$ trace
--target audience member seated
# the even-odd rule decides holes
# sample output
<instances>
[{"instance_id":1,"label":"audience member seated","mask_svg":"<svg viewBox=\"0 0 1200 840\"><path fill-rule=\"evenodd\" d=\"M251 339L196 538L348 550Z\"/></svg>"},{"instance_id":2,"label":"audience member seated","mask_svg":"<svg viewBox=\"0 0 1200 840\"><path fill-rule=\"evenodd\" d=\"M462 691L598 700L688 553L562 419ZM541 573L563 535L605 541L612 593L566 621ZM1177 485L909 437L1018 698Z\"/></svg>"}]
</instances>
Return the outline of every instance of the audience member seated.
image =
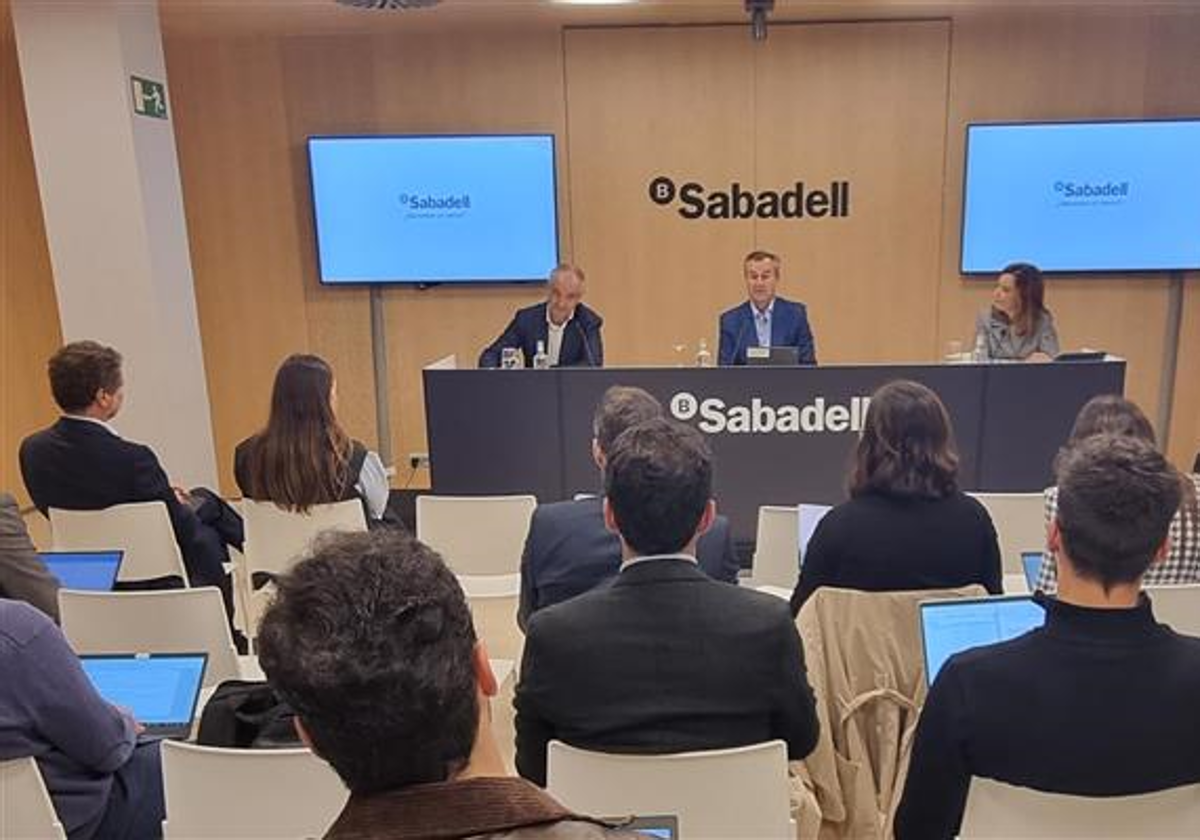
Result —
<instances>
[{"instance_id":1,"label":"audience member seated","mask_svg":"<svg viewBox=\"0 0 1200 840\"><path fill-rule=\"evenodd\" d=\"M97 693L60 630L48 617L24 602L0 600L0 761L33 756L36 760L59 818L71 840L145 840L160 837L164 810L159 748L157 743L138 743L139 726L128 714L104 701Z\"/></svg>"},{"instance_id":2,"label":"audience member seated","mask_svg":"<svg viewBox=\"0 0 1200 840\"><path fill-rule=\"evenodd\" d=\"M537 610L571 598L615 577L621 567L621 548L619 538L605 527L602 497L598 497L540 505L533 515L523 554L521 570L521 592L518 621L523 630L529 618ZM603 475L607 453L618 435L627 428L646 420L663 416L662 405L652 396L640 388L613 386L606 391L595 413L593 424L592 457ZM731 530L727 517L716 516L712 528L700 537L697 546L697 558L701 569L712 578L736 584L739 565L733 546Z\"/></svg>"},{"instance_id":3,"label":"audience member seated","mask_svg":"<svg viewBox=\"0 0 1200 840\"><path fill-rule=\"evenodd\" d=\"M1193 474L1185 488L1184 499L1172 521L1169 534L1169 549L1165 560L1150 567L1144 578L1144 585L1200 584L1200 511L1197 506L1197 496L1200 491L1200 476ZM1156 445L1155 433L1148 419L1135 403L1116 395L1101 395L1093 398L1079 411L1068 441L1068 447L1091 435L1104 434L1134 437L1152 446ZM1036 588L1049 593L1055 592L1058 585L1057 564L1053 554L1047 554L1043 560ZM1057 513L1058 489L1050 486L1044 493L1047 524L1053 523Z\"/></svg>"},{"instance_id":4,"label":"audience member seated","mask_svg":"<svg viewBox=\"0 0 1200 840\"><path fill-rule=\"evenodd\" d=\"M714 520L711 455L698 431L660 418L628 428L613 443L605 461L605 523L620 535L623 563L614 582L533 614L529 622L516 697L516 766L523 777L545 785L548 741L556 739L591 750L666 753L742 746L779 738L786 742L790 759L803 759L816 743L818 723L798 633L784 603L773 596L715 581L696 567L696 541Z\"/></svg>"},{"instance_id":5,"label":"audience member seated","mask_svg":"<svg viewBox=\"0 0 1200 840\"><path fill-rule=\"evenodd\" d=\"M244 497L271 502L289 510L306 512L313 506L361 498L369 522L382 520L387 509L390 483L380 456L348 437L337 420L337 386L330 366L318 356L297 354L286 358L276 373L267 428L236 446L234 461L235 479Z\"/></svg>"},{"instance_id":6,"label":"audience member seated","mask_svg":"<svg viewBox=\"0 0 1200 840\"><path fill-rule=\"evenodd\" d=\"M988 513L979 502L959 491L957 481L958 461L949 414L935 392L910 380L887 383L872 396L849 482L850 500L834 508L820 521L809 543L791 602L793 615L819 586L831 586L870 591L897 591L954 588L978 583L994 594L1002 592L1002 568L996 532Z\"/></svg>"},{"instance_id":7,"label":"audience member seated","mask_svg":"<svg viewBox=\"0 0 1200 840\"><path fill-rule=\"evenodd\" d=\"M259 637L260 661L272 685L297 713L296 727L303 740L333 767L351 791L351 799L326 836L332 840L454 838L501 835L513 838L596 838L625 835L571 812L525 781L508 777L491 728L490 700L499 690L485 651L476 636L465 597L454 576L432 550L402 533L383 530L370 533L336 535L319 543L314 553L277 580L278 594L262 620Z\"/></svg>"},{"instance_id":8,"label":"audience member seated","mask_svg":"<svg viewBox=\"0 0 1200 840\"><path fill-rule=\"evenodd\" d=\"M24 601L39 609L57 623L58 619L57 593L59 588L58 582L41 561L32 542L16 501L12 494L0 492L0 598Z\"/></svg>"},{"instance_id":9,"label":"audience member seated","mask_svg":"<svg viewBox=\"0 0 1200 840\"><path fill-rule=\"evenodd\" d=\"M1166 557L1169 527L1183 495L1182 478L1149 443L1130 436L1095 435L1073 444L1058 461L1059 505L1047 540L1059 563L1059 599L1038 596L1046 611L1045 626L1007 642L962 652L948 659L932 686L918 726L907 782L895 823L897 840L930 840L956 837L973 775L1047 792L1087 796L1135 795L1200 782L1200 729L1195 723L1200 702L1200 639L1182 636L1155 621L1151 600L1141 593L1142 579L1149 565Z\"/></svg>"},{"instance_id":10,"label":"audience member seated","mask_svg":"<svg viewBox=\"0 0 1200 840\"><path fill-rule=\"evenodd\" d=\"M64 415L52 426L25 439L20 446L20 465L26 487L35 505L46 515L49 508L70 510L96 510L127 503L162 501L166 507L192 586L215 586L221 589L229 616L233 614L232 589L222 563L229 562L228 545L240 548L242 540L241 520L208 490L187 491L173 487L151 448L124 440L107 424L119 413L124 397L122 358L118 351L89 340L67 344L51 357L48 366L51 391Z\"/></svg>"}]
</instances>

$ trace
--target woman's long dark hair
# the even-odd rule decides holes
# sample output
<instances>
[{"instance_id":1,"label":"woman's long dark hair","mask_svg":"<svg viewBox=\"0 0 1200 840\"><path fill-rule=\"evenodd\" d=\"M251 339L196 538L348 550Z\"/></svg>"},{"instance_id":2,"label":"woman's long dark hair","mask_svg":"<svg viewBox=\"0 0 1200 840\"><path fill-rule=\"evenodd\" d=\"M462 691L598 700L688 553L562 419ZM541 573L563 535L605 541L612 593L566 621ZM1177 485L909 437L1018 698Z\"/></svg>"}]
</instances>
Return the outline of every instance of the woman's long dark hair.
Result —
<instances>
[{"instance_id":1,"label":"woman's long dark hair","mask_svg":"<svg viewBox=\"0 0 1200 840\"><path fill-rule=\"evenodd\" d=\"M907 498L942 499L957 492L958 457L954 446L952 426L946 409L936 394L925 386L912 381L900 380L884 385L872 395L863 433L858 444L849 483L850 497L858 497L872 492Z\"/></svg>"},{"instance_id":2,"label":"woman's long dark hair","mask_svg":"<svg viewBox=\"0 0 1200 840\"><path fill-rule=\"evenodd\" d=\"M253 498L269 500L287 509L305 512L314 505L339 501L349 481L348 470L352 443L338 423L331 404L333 374L329 365L317 355L296 354L287 358L277 372L273 388L269 421L266 428L257 437L248 457L248 495Z\"/></svg>"},{"instance_id":3,"label":"woman's long dark hair","mask_svg":"<svg viewBox=\"0 0 1200 840\"><path fill-rule=\"evenodd\" d=\"M1012 321L1015 332L1019 335L1030 335L1045 312L1044 299L1044 282L1041 270L1031 263L1016 262L1005 266L1001 274L1011 274L1014 279L1014 287L1020 302L1020 314Z\"/></svg>"}]
</instances>

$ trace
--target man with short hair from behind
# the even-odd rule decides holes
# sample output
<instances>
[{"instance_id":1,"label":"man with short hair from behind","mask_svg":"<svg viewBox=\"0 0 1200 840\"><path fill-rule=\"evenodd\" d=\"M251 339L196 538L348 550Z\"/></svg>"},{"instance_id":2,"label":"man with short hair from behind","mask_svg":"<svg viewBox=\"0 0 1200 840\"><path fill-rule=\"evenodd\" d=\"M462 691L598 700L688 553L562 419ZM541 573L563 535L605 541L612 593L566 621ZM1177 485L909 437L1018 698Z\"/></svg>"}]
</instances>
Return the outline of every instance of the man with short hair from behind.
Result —
<instances>
[{"instance_id":1,"label":"man with short hair from behind","mask_svg":"<svg viewBox=\"0 0 1200 840\"><path fill-rule=\"evenodd\" d=\"M518 621L523 630L534 612L585 592L615 577L621 567L621 548L619 538L605 527L602 496L539 505L533 515L524 548L521 567L521 587ZM637 423L664 416L662 404L642 388L612 385L604 394L593 416L592 458L603 476L607 452L621 432ZM697 557L701 569L712 578L736 585L740 566L733 544L730 523L726 517L717 515L711 528L698 539Z\"/></svg>"},{"instance_id":2,"label":"man with short hair from behind","mask_svg":"<svg viewBox=\"0 0 1200 840\"><path fill-rule=\"evenodd\" d=\"M552 739L596 751L667 753L746 746L778 738L786 741L789 759L803 759L816 744L818 722L799 637L786 602L771 595L714 581L696 567L696 540L714 520L711 455L699 431L659 417L624 430L614 443L606 461L604 515L607 526L620 535L623 563L614 582L535 613L529 622L516 697L517 770L537 784L546 784L547 744Z\"/></svg>"},{"instance_id":3,"label":"man with short hair from behind","mask_svg":"<svg viewBox=\"0 0 1200 840\"><path fill-rule=\"evenodd\" d=\"M525 781L508 777L491 728L490 700L499 690L483 645L476 637L466 599L455 577L434 551L401 532L382 530L368 533L330 535L277 582L277 594L263 617L258 638L261 664L273 687L295 711L298 733L339 775L352 792L346 807L325 836L331 840L402 840L503 836L512 840L587 840L631 836L569 811Z\"/></svg>"},{"instance_id":4,"label":"man with short hair from behind","mask_svg":"<svg viewBox=\"0 0 1200 840\"><path fill-rule=\"evenodd\" d=\"M229 617L233 613L232 588L223 564L229 561L227 543L241 548L241 520L230 510L222 521L234 527L224 534L200 519L195 509L200 499L173 488L155 453L148 446L123 440L109 424L121 410L125 393L121 353L93 341L76 341L61 347L48 361L48 376L54 400L64 414L55 424L24 439L19 453L22 476L33 502L44 515L50 507L68 510L98 510L120 504L161 501L165 506L192 586L216 586L221 590ZM220 505L210 491L202 491Z\"/></svg>"},{"instance_id":5,"label":"man with short hair from behind","mask_svg":"<svg viewBox=\"0 0 1200 840\"><path fill-rule=\"evenodd\" d=\"M1046 625L1009 641L965 651L950 658L937 675L920 718L905 789L895 820L897 840L931 840L958 836L972 776L1048 792L1088 796L1134 795L1200 782L1200 639L1180 635L1154 620L1151 598L1141 591L1141 581L1150 565L1166 556L1169 525L1184 495L1182 477L1149 442L1127 436L1099 435L1082 439L1063 451L1057 462L1058 508L1047 541L1059 564L1058 599L1038 596L1046 609Z\"/></svg>"}]
</instances>

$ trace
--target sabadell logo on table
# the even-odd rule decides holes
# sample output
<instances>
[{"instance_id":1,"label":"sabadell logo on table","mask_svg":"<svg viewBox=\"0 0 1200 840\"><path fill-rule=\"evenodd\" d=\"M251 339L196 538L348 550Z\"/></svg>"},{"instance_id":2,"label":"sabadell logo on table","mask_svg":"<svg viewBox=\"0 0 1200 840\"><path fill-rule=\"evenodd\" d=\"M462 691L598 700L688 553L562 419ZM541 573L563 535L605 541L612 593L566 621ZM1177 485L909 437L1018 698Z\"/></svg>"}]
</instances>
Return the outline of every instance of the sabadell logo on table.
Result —
<instances>
[{"instance_id":1,"label":"sabadell logo on table","mask_svg":"<svg viewBox=\"0 0 1200 840\"><path fill-rule=\"evenodd\" d=\"M870 401L868 396L852 397L848 403L828 403L824 397L818 397L806 405L772 405L755 396L748 405L729 404L717 397L700 398L689 392L678 392L670 400L670 411L675 418L685 422L695 420L697 428L707 434L838 433L858 433L862 431Z\"/></svg>"}]
</instances>

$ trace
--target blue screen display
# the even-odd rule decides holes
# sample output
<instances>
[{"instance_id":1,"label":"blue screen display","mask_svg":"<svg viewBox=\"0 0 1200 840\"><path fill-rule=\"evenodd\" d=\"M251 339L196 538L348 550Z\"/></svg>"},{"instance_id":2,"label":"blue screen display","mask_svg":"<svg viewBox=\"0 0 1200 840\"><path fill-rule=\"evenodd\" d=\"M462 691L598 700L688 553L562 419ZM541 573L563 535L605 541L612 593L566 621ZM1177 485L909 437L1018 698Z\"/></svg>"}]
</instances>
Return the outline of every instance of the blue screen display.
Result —
<instances>
[{"instance_id":1,"label":"blue screen display","mask_svg":"<svg viewBox=\"0 0 1200 840\"><path fill-rule=\"evenodd\" d=\"M931 684L946 661L953 655L963 650L1008 640L1043 625L1045 616L1043 607L1028 597L996 597L998 598L954 600L922 603L920 608L927 680Z\"/></svg>"},{"instance_id":2,"label":"blue screen display","mask_svg":"<svg viewBox=\"0 0 1200 840\"><path fill-rule=\"evenodd\" d=\"M185 723L191 721L207 659L201 655L159 655L155 656L80 657L82 667L99 694L111 704L130 710L137 721L148 725Z\"/></svg>"},{"instance_id":3,"label":"blue screen display","mask_svg":"<svg viewBox=\"0 0 1200 840\"><path fill-rule=\"evenodd\" d=\"M968 126L961 269L964 273L995 273L1012 261L1030 261L1046 271L1178 270L1200 268L1200 120L1004 125Z\"/></svg>"},{"instance_id":4,"label":"blue screen display","mask_svg":"<svg viewBox=\"0 0 1200 840\"><path fill-rule=\"evenodd\" d=\"M39 555L48 570L58 580L61 587L74 590L101 591L112 591L123 555L122 551L110 552L46 552Z\"/></svg>"},{"instance_id":5,"label":"blue screen display","mask_svg":"<svg viewBox=\"0 0 1200 840\"><path fill-rule=\"evenodd\" d=\"M321 282L326 283L425 283L545 281L558 260L557 217L554 138L549 135L510 136L310 138L308 142Z\"/></svg>"}]
</instances>

